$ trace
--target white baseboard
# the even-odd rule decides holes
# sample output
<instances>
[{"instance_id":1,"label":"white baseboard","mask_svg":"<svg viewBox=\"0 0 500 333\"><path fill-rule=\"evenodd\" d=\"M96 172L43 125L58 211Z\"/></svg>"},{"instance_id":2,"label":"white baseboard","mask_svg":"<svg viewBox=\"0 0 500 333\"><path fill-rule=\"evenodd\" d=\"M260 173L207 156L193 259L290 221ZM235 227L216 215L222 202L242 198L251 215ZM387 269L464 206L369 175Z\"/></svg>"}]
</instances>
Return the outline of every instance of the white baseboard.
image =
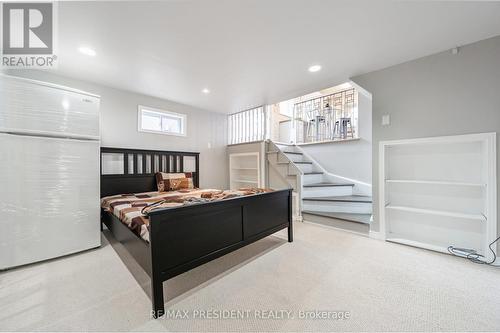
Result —
<instances>
[{"instance_id":1,"label":"white baseboard","mask_svg":"<svg viewBox=\"0 0 500 333\"><path fill-rule=\"evenodd\" d=\"M380 240L384 240L385 242L385 237L381 232L375 231L370 231L369 233L369 237L375 239Z\"/></svg>"}]
</instances>

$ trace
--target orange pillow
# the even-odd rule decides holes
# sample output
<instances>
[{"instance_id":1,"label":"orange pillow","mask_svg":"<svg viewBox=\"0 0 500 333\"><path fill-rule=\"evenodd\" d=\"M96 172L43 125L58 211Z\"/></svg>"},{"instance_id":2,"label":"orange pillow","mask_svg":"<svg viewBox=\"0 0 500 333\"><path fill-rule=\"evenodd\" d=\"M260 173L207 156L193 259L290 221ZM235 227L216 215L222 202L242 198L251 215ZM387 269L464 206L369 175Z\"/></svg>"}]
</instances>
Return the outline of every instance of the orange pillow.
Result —
<instances>
[{"instance_id":1,"label":"orange pillow","mask_svg":"<svg viewBox=\"0 0 500 333\"><path fill-rule=\"evenodd\" d=\"M193 189L194 185L192 175L192 173L167 173L159 172L155 175L159 192L169 191L173 191L185 189Z\"/></svg>"}]
</instances>

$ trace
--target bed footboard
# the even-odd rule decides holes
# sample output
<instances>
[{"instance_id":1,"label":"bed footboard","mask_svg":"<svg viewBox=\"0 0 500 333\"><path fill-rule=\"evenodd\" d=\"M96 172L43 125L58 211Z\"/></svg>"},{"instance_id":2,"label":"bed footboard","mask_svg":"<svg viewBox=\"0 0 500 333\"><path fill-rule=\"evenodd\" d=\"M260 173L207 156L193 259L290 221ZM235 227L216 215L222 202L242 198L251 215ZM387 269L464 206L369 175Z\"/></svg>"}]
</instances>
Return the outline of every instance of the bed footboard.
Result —
<instances>
[{"instance_id":1,"label":"bed footboard","mask_svg":"<svg viewBox=\"0 0 500 333\"><path fill-rule=\"evenodd\" d=\"M274 233L288 227L288 241L293 242L292 217L292 189L278 191L236 198L209 203L169 209L156 210L150 213L150 234L152 294L153 316L158 317L164 314L163 282L175 276Z\"/></svg>"}]
</instances>

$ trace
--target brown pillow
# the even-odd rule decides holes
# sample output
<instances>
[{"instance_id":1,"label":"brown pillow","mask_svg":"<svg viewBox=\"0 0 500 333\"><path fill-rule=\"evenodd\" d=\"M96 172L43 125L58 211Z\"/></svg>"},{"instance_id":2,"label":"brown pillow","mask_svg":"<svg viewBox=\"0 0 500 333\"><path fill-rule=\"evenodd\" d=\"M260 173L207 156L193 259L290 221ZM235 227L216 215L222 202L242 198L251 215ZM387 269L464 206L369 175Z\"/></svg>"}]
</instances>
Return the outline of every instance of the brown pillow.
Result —
<instances>
[{"instance_id":1,"label":"brown pillow","mask_svg":"<svg viewBox=\"0 0 500 333\"><path fill-rule=\"evenodd\" d=\"M155 175L159 192L180 190L185 189L193 189L194 187L192 176L192 173L188 172L189 173L165 173L159 172Z\"/></svg>"}]
</instances>

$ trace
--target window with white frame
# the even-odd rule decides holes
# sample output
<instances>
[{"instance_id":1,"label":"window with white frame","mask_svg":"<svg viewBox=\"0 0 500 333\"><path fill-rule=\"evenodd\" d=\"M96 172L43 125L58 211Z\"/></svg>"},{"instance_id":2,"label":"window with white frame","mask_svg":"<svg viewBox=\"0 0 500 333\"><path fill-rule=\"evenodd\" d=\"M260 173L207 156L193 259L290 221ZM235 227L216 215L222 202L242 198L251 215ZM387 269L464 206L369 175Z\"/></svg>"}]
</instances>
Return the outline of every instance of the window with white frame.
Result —
<instances>
[{"instance_id":1,"label":"window with white frame","mask_svg":"<svg viewBox=\"0 0 500 333\"><path fill-rule=\"evenodd\" d=\"M268 115L267 108L263 106L258 107L243 111L228 115L228 124L229 144L236 144L264 140L268 138Z\"/></svg>"},{"instance_id":2,"label":"window with white frame","mask_svg":"<svg viewBox=\"0 0 500 333\"><path fill-rule=\"evenodd\" d=\"M146 132L170 135L186 136L186 115L139 105L138 108L138 130L142 132Z\"/></svg>"}]
</instances>

